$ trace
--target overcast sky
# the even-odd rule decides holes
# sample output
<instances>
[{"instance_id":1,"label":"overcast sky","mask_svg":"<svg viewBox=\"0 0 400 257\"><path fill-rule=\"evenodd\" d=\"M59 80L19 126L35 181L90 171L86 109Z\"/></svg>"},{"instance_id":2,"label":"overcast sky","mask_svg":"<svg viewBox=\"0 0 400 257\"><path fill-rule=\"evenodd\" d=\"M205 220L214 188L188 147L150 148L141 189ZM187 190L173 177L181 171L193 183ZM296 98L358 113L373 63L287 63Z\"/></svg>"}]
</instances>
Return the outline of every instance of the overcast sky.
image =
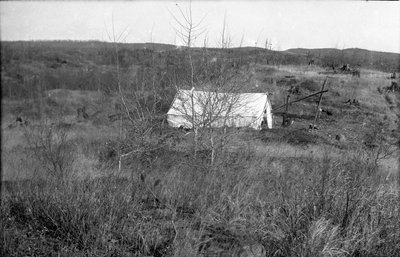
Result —
<instances>
[{"instance_id":1,"label":"overcast sky","mask_svg":"<svg viewBox=\"0 0 400 257\"><path fill-rule=\"evenodd\" d=\"M320 48L333 47L342 49L356 47L365 49L400 53L400 2L327 1L210 1L192 1L193 20L198 21L205 17L200 26L206 31L195 41L195 46L204 46L204 36L208 36L208 46L215 46L219 44L225 13L226 22L233 46L239 46L243 35L243 45L264 47L267 38L272 40L272 48L278 50L301 47L306 48ZM114 18L115 33L120 34L125 31L125 42L151 42L177 44L183 44L172 27L177 26L171 15L180 17L178 5L184 12L188 5L188 1L153 1L115 2L94 1L54 2L30 2L0 2L1 40L47 40L58 39L81 40L101 40L108 41L107 30L110 33Z\"/></svg>"}]
</instances>

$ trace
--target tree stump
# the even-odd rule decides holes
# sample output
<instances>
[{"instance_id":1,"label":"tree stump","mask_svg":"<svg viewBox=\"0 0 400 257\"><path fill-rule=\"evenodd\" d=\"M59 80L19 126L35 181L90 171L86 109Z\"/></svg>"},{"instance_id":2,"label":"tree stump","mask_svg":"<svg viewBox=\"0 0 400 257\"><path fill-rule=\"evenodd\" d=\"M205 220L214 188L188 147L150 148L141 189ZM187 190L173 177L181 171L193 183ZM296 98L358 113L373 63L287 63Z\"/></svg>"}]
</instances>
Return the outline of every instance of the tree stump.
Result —
<instances>
[{"instance_id":1,"label":"tree stump","mask_svg":"<svg viewBox=\"0 0 400 257\"><path fill-rule=\"evenodd\" d=\"M81 121L89 118L89 116L86 112L86 108L85 106L83 107L78 107L77 110L77 117L78 121Z\"/></svg>"}]
</instances>

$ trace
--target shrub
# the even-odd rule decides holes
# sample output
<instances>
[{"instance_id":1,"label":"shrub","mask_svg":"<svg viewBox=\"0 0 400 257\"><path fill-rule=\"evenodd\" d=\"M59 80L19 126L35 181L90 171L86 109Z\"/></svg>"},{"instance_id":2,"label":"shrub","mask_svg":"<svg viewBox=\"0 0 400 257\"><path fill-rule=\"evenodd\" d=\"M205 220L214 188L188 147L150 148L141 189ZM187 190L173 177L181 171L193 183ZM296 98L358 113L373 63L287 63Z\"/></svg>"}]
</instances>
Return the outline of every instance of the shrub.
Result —
<instances>
[{"instance_id":1,"label":"shrub","mask_svg":"<svg viewBox=\"0 0 400 257\"><path fill-rule=\"evenodd\" d=\"M130 178L111 176L93 179L35 180L21 186L7 196L2 212L6 218L0 218L6 234L6 252L18 255L53 255L57 254L109 256L171 256L205 254L234 256L248 248L257 248L263 256L346 256L359 254L365 256L396 256L400 253L399 192L392 182L384 180L377 167L369 158L368 152L361 149L353 154L346 153L338 156L332 156L328 148L320 155L289 158L278 152L260 154L250 145L221 152L212 166L207 156L194 158L184 152L170 151L161 148L153 152L145 152L138 157L147 159L151 167L133 172ZM160 165L152 165L156 158L162 159ZM163 165L169 159L175 159L171 164Z\"/></svg>"},{"instance_id":2,"label":"shrub","mask_svg":"<svg viewBox=\"0 0 400 257\"><path fill-rule=\"evenodd\" d=\"M66 128L61 124L50 125L45 123L37 126L30 126L25 129L25 138L31 151L30 154L37 158L40 162L43 168L47 171L48 175L54 176L60 178L67 176L71 171L73 160L75 146L68 138L68 133Z\"/></svg>"},{"instance_id":3,"label":"shrub","mask_svg":"<svg viewBox=\"0 0 400 257\"><path fill-rule=\"evenodd\" d=\"M117 162L118 158L118 153L119 151L118 146L118 142L116 141L109 140L103 144L100 148L98 157L100 162L108 163L110 164L114 164Z\"/></svg>"},{"instance_id":4,"label":"shrub","mask_svg":"<svg viewBox=\"0 0 400 257\"><path fill-rule=\"evenodd\" d=\"M395 101L396 97L394 95L390 94L386 94L385 97L385 99L387 102L388 103L391 105L395 104Z\"/></svg>"}]
</instances>

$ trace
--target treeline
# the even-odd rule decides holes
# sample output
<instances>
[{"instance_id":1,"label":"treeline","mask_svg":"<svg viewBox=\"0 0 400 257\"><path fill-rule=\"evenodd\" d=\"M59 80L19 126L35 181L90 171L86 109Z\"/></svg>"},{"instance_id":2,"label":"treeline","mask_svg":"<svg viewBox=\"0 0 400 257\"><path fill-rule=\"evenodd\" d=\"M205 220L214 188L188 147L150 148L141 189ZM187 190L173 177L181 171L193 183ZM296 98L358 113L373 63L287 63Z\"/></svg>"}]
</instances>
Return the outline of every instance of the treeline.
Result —
<instances>
[{"instance_id":1,"label":"treeline","mask_svg":"<svg viewBox=\"0 0 400 257\"><path fill-rule=\"evenodd\" d=\"M331 48L315 49L302 49L290 49L286 51L296 54L300 54L307 57L310 60L314 60L316 64L323 66L341 66L345 64L350 64L351 67L365 68L378 70L386 72L400 72L400 54L372 51L361 49L353 48L340 50Z\"/></svg>"},{"instance_id":2,"label":"treeline","mask_svg":"<svg viewBox=\"0 0 400 257\"><path fill-rule=\"evenodd\" d=\"M46 90L61 88L66 89L93 90L99 90L110 93L116 90L116 69L117 59L120 68L120 72L127 80L126 85L134 83L145 84L150 81L139 81L143 73L149 73L152 78L151 84L164 89L179 84L183 84L188 81L184 79L190 72L188 62L187 47L178 48L172 45L148 43L138 44L117 44L118 56L115 50L115 44L97 41L18 41L18 42L1 42L1 72L2 94L3 98L17 99L26 98L34 98ZM218 72L223 68L239 69L253 63L272 65L306 65L311 59L315 59L317 65L326 66L348 63L353 66L360 67L375 68L390 72L394 70L400 70L399 54L380 53L357 49L340 50L334 49L317 49L313 50L301 49L294 49L282 52L272 51L260 48L245 47L243 48L191 48L194 66L197 70L195 74L200 74L199 78L205 81L215 79ZM152 74L158 74L156 81Z\"/></svg>"},{"instance_id":3,"label":"treeline","mask_svg":"<svg viewBox=\"0 0 400 257\"><path fill-rule=\"evenodd\" d=\"M152 83L163 89L174 86L170 83L179 84L185 83L184 79L190 71L186 53L187 49L175 49L168 46L163 50L153 44L143 44L139 47L134 44L117 44L118 56L113 44L101 42L77 42L63 41L59 42L45 41L43 42L2 42L1 49L2 74L1 78L2 86L2 96L9 99L33 98L48 90L60 88L75 90L99 90L110 93L116 90L116 70L118 60L120 76L126 79L124 83L128 86L133 83L140 84ZM215 65L223 66L238 67L250 62L250 57L244 54L237 55L235 51L221 52L215 50L199 49L192 49L194 66L198 71L203 70L204 76L215 76L215 72L211 72L210 69L220 70ZM219 57L217 63L215 57ZM152 80L148 81L150 76Z\"/></svg>"},{"instance_id":4,"label":"treeline","mask_svg":"<svg viewBox=\"0 0 400 257\"><path fill-rule=\"evenodd\" d=\"M120 72L124 77L131 77L137 74L141 77L141 73L149 72L149 67L154 68L154 71L159 71L165 62L160 55L151 50L141 49L130 49L119 46L118 59L114 49L111 44L96 42L68 42L3 42L1 48L2 75L1 77L3 97L15 99L24 98L32 98L44 91L58 88L86 90L99 90L107 92L115 91L116 87L116 69L117 59L119 60Z\"/></svg>"}]
</instances>

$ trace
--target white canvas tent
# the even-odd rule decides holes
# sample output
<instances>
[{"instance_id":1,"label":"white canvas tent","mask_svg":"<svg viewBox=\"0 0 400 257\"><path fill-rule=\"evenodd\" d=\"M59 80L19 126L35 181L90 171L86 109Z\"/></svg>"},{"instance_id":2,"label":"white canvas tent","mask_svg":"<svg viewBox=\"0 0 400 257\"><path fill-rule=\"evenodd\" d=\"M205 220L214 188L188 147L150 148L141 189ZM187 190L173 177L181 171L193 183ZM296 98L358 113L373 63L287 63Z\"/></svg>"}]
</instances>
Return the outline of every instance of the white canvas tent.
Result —
<instances>
[{"instance_id":1,"label":"white canvas tent","mask_svg":"<svg viewBox=\"0 0 400 257\"><path fill-rule=\"evenodd\" d=\"M192 128L193 124L197 127L250 127L257 130L261 129L263 121L266 123L266 127L272 128L272 122L271 105L267 94L263 93L244 93L240 94L232 93L221 93L205 91L197 91L193 90L179 90L174 99L170 109L167 114L167 119L170 126L175 127Z\"/></svg>"}]
</instances>

